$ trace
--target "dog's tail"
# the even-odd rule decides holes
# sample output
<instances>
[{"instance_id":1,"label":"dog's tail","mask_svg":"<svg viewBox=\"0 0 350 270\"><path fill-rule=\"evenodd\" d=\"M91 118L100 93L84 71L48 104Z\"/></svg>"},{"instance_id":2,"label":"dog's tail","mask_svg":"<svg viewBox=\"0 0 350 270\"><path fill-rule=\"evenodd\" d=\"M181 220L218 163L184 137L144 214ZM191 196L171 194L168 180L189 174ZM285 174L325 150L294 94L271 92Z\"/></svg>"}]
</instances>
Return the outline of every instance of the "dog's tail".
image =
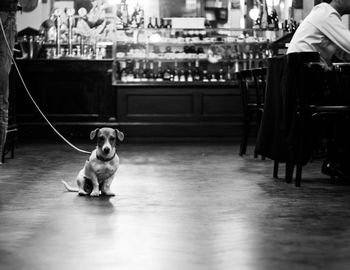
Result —
<instances>
[{"instance_id":1,"label":"dog's tail","mask_svg":"<svg viewBox=\"0 0 350 270\"><path fill-rule=\"evenodd\" d=\"M62 180L62 182L66 189L70 192L78 192L78 188L71 187L68 183Z\"/></svg>"}]
</instances>

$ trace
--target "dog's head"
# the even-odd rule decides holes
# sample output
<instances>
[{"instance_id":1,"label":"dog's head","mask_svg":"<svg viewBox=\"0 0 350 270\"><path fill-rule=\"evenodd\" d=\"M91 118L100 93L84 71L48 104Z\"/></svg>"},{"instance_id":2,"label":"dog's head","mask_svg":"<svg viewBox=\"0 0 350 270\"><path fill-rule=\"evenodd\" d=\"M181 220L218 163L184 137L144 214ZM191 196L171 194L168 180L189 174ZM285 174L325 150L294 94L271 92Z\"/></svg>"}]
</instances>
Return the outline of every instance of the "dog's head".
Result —
<instances>
[{"instance_id":1,"label":"dog's head","mask_svg":"<svg viewBox=\"0 0 350 270\"><path fill-rule=\"evenodd\" d=\"M92 140L96 140L98 154L101 155L106 158L112 157L115 154L116 150L116 145L120 142L124 140L124 136L123 132L122 132L117 129L107 128L106 127L100 129L98 128L90 132L90 139Z\"/></svg>"}]
</instances>

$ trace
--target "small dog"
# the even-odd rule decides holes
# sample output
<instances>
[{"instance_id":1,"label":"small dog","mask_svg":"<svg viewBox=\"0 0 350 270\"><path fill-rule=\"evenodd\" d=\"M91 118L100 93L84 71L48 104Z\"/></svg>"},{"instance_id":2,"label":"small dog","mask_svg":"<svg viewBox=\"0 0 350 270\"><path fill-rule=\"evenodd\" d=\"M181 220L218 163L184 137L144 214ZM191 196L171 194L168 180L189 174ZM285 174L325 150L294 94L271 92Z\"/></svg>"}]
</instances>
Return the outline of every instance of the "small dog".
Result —
<instances>
[{"instance_id":1,"label":"small dog","mask_svg":"<svg viewBox=\"0 0 350 270\"><path fill-rule=\"evenodd\" d=\"M119 165L119 158L116 152L116 146L119 142L124 140L124 133L116 129L106 128L96 129L90 132L90 139L92 140L97 139L97 144L96 149L92 152L89 158L85 163L85 165L79 173L77 177L77 182L78 188L74 188L72 187L64 181L62 181L67 190L73 192L78 192L79 195L99 196L100 194L110 196L116 195L109 189Z\"/></svg>"}]
</instances>

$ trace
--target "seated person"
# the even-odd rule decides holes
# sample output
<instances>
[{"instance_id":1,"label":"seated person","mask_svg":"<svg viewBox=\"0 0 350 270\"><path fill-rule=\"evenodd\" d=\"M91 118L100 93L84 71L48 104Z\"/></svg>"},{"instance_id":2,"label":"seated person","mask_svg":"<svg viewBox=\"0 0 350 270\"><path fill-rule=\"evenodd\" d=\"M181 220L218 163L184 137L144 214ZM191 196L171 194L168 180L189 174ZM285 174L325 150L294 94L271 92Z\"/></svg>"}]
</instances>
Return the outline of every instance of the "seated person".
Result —
<instances>
[{"instance_id":1,"label":"seated person","mask_svg":"<svg viewBox=\"0 0 350 270\"><path fill-rule=\"evenodd\" d=\"M289 45L287 53L315 51L320 53L321 59L329 66L331 67L332 57L335 56L344 61L350 61L350 32L346 26L342 23L341 16L345 14L350 14L350 1L346 0L328 0L315 6L311 11L309 15L305 18L296 31Z\"/></svg>"},{"instance_id":2,"label":"seated person","mask_svg":"<svg viewBox=\"0 0 350 270\"><path fill-rule=\"evenodd\" d=\"M319 52L322 61L330 68L332 65L332 59L337 58L346 62L350 62L350 30L342 23L341 16L346 14L350 14L350 0L324 0L321 3L314 6L309 15L305 18L296 31L288 47L287 54L291 53L306 52ZM329 175L344 178L350 178L350 165L346 158L350 155L348 142L344 144L344 135L349 132L349 127L343 122L335 129L338 129L335 136L336 140L336 144L332 149L328 149L327 158L322 167L322 172ZM341 126L341 132L338 131Z\"/></svg>"}]
</instances>

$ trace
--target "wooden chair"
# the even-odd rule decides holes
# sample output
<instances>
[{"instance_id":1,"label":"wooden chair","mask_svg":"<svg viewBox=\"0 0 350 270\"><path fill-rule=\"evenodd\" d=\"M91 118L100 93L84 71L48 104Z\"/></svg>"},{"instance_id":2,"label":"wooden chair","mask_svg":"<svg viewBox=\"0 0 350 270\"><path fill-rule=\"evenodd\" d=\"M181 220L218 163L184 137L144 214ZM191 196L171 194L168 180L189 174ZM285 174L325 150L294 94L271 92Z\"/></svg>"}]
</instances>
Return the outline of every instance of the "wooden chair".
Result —
<instances>
[{"instance_id":1,"label":"wooden chair","mask_svg":"<svg viewBox=\"0 0 350 270\"><path fill-rule=\"evenodd\" d=\"M288 162L288 169L286 172L286 182L292 182L294 166L296 167L295 186L300 186L302 177L302 168L309 160L312 154L313 149L312 145L316 138L315 130L317 123L321 119L323 123L327 123L327 129L332 130L335 124L337 119L347 119L350 115L350 104L341 104L341 101L333 94L338 92L333 80L336 73L327 73L320 62L305 62L302 54L289 54L287 61L289 71L287 75L288 79L287 81L290 87L289 91L294 92L295 98L295 117L293 126L289 132L289 136L290 154ZM329 131L326 137L326 144L329 148L334 139Z\"/></svg>"},{"instance_id":2,"label":"wooden chair","mask_svg":"<svg viewBox=\"0 0 350 270\"><path fill-rule=\"evenodd\" d=\"M16 124L10 124L7 130L6 141L1 159L2 163L6 162L5 161L5 158L7 153L10 153L10 156L13 160L14 156L16 143L17 143L18 129Z\"/></svg>"},{"instance_id":3,"label":"wooden chair","mask_svg":"<svg viewBox=\"0 0 350 270\"><path fill-rule=\"evenodd\" d=\"M258 68L258 69L247 70L243 70L237 73L237 79L238 77L241 92L242 104L243 126L242 134L241 139L239 156L246 154L248 139L252 123L255 122L258 130L259 128L263 111L263 96L265 86L265 82L266 70ZM256 152L253 153L255 158L258 156Z\"/></svg>"}]
</instances>

